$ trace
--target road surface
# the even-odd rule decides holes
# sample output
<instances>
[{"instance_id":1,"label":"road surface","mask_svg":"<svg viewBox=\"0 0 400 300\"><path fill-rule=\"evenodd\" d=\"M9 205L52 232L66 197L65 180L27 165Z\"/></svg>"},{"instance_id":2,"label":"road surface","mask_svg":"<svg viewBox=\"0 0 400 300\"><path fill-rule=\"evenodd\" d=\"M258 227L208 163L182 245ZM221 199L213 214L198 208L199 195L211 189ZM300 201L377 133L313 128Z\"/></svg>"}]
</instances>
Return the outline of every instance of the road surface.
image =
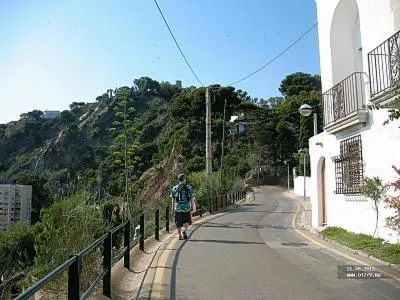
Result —
<instances>
[{"instance_id":1,"label":"road surface","mask_svg":"<svg viewBox=\"0 0 400 300\"><path fill-rule=\"evenodd\" d=\"M299 206L297 200L286 196L283 189L271 187L256 193L254 201L245 203L232 211L218 215L190 228L188 241L180 241L176 239L169 243L165 252L160 259L151 296L152 299L320 299L400 299L400 282L395 279L366 279L362 280L338 278L337 265L360 265L360 261L375 266L379 265L362 257L353 255L322 240L305 230L295 228L295 219ZM399 275L392 272L399 279Z\"/></svg>"}]
</instances>

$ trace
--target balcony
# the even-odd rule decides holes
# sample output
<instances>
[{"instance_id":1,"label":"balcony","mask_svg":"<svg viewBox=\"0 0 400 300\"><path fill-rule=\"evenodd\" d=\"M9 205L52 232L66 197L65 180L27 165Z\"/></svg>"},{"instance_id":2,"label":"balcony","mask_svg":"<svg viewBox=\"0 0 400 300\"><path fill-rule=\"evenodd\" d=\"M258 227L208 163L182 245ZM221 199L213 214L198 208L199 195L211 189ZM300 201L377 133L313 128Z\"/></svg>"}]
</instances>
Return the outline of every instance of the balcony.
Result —
<instances>
[{"instance_id":1,"label":"balcony","mask_svg":"<svg viewBox=\"0 0 400 300\"><path fill-rule=\"evenodd\" d=\"M368 54L368 60L370 79L370 92L371 100L376 104L392 98L393 94L393 87L400 83L400 31L399 31L382 43Z\"/></svg>"},{"instance_id":2,"label":"balcony","mask_svg":"<svg viewBox=\"0 0 400 300\"><path fill-rule=\"evenodd\" d=\"M352 126L359 125L366 125L368 114L365 107L365 82L364 80L365 74L361 72L355 72L339 83L324 93L323 94L324 122L324 127L327 132L334 133L340 131Z\"/></svg>"}]
</instances>

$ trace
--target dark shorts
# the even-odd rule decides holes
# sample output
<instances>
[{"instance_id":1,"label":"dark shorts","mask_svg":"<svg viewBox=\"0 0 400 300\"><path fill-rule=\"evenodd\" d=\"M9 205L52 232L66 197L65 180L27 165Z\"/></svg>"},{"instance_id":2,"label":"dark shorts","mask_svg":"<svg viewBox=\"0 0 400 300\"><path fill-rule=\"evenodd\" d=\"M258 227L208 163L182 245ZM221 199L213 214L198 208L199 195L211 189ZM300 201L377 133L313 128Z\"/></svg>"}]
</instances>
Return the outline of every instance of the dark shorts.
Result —
<instances>
[{"instance_id":1,"label":"dark shorts","mask_svg":"<svg viewBox=\"0 0 400 300\"><path fill-rule=\"evenodd\" d=\"M186 211L188 212L175 212L175 223L177 227L178 228L184 227L183 226L183 224L187 223L191 224L192 223L191 220L190 211Z\"/></svg>"}]
</instances>

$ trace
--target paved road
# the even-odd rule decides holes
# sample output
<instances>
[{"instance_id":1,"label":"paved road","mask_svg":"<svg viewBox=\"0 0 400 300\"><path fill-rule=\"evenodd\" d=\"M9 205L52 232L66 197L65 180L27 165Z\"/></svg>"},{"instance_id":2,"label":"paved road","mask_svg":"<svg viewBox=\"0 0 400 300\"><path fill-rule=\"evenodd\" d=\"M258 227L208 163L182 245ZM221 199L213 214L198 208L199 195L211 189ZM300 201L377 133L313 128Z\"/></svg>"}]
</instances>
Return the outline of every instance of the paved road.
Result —
<instances>
[{"instance_id":1,"label":"paved road","mask_svg":"<svg viewBox=\"0 0 400 300\"><path fill-rule=\"evenodd\" d=\"M257 193L254 201L243 205L228 213L223 214L198 225L192 226L188 241L175 241L169 245L169 254L163 274L164 296L168 299L331 299L400 299L400 283L390 279L358 280L337 278L337 266L356 263L325 247L333 247L320 240L316 244L296 233L292 226L294 217L298 207L296 201L284 196L283 189L271 188L262 192ZM314 239L319 238L303 230L302 232Z\"/></svg>"}]
</instances>

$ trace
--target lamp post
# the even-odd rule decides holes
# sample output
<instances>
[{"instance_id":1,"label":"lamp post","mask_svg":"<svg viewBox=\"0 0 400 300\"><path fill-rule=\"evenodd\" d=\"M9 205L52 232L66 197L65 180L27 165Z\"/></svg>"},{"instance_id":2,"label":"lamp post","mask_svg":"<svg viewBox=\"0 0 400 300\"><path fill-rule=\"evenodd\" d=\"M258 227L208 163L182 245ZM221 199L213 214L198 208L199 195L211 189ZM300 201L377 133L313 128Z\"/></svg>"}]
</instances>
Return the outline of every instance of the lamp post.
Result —
<instances>
[{"instance_id":1,"label":"lamp post","mask_svg":"<svg viewBox=\"0 0 400 300\"><path fill-rule=\"evenodd\" d=\"M307 104L302 104L299 109L298 112L299 110L300 115L307 117L313 114L313 122L314 132L314 136L318 134L317 129L317 113L314 111L313 110L311 106ZM304 153L304 178L304 201L306 201L306 153L304 149L300 149L299 152L300 153Z\"/></svg>"},{"instance_id":2,"label":"lamp post","mask_svg":"<svg viewBox=\"0 0 400 300\"><path fill-rule=\"evenodd\" d=\"M303 153L304 155L304 159L303 163L304 167L303 171L304 185L304 195L303 200L306 201L306 151L303 149L301 149L297 152L299 153Z\"/></svg>"},{"instance_id":3,"label":"lamp post","mask_svg":"<svg viewBox=\"0 0 400 300\"><path fill-rule=\"evenodd\" d=\"M285 160L284 163L286 166L287 164L287 180L288 190L290 190L290 176L289 165L289 161Z\"/></svg>"},{"instance_id":4,"label":"lamp post","mask_svg":"<svg viewBox=\"0 0 400 300\"><path fill-rule=\"evenodd\" d=\"M317 113L312 111L314 110L312 108L311 106L307 104L302 104L304 105L301 105L298 111L299 111L300 115L305 116L305 117L309 116L313 113L313 118L314 132L314 136L317 135Z\"/></svg>"}]
</instances>

